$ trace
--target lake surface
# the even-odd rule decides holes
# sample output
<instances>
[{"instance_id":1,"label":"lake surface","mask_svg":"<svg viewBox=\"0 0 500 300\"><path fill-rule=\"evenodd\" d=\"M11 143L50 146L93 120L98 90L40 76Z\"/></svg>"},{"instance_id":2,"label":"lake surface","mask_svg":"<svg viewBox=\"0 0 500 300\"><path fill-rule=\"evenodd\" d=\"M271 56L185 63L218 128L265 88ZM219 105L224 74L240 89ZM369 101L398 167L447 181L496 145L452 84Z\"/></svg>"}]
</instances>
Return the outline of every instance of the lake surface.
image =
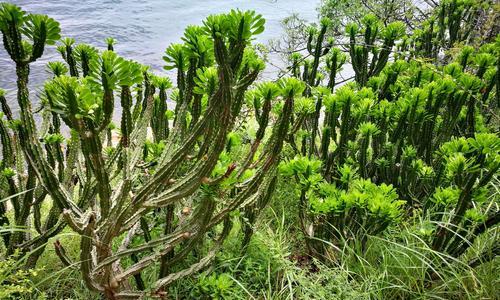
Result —
<instances>
[{"instance_id":1,"label":"lake surface","mask_svg":"<svg viewBox=\"0 0 500 300\"><path fill-rule=\"evenodd\" d=\"M210 14L226 12L232 9L253 10L263 15L266 20L265 31L257 37L257 42L266 43L271 39L279 38L283 32L279 21L293 13L297 13L303 18L310 21L315 21L317 17L316 8L321 0L174 0L151 0L147 1L125 0L15 0L10 2L18 4L24 11L48 15L60 22L63 37L73 37L77 43L88 43L103 49L105 48L105 37L112 37L118 40L114 50L127 59L133 59L150 66L157 73L161 73L163 64L162 55L168 45L175 42L179 42L185 27L191 24L200 24ZM10 91L10 97L15 86L15 76L14 67L0 40L0 87ZM43 58L32 65L30 83L32 87L39 87L47 77L45 70L46 62L52 60L62 60L54 47L49 47L46 51ZM277 69L267 69L263 77L272 78Z\"/></svg>"}]
</instances>

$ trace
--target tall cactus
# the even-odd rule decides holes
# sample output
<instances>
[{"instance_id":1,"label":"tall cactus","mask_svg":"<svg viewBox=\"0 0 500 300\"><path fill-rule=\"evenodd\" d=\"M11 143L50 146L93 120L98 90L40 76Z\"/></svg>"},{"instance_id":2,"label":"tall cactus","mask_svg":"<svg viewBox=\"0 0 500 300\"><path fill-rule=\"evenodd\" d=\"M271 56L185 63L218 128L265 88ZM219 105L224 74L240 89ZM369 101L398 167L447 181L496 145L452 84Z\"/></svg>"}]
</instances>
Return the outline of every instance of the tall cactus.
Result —
<instances>
[{"instance_id":1,"label":"tall cactus","mask_svg":"<svg viewBox=\"0 0 500 300\"><path fill-rule=\"evenodd\" d=\"M362 20L362 29L361 34L363 38L360 41L358 38L359 28L357 24L350 24L346 27L346 31L349 37L349 52L353 69L354 69L356 82L362 86L366 85L369 78L379 74L387 63L391 52L394 46L396 40L400 39L405 34L405 25L401 22L395 22L388 24L385 28L381 25L379 20L373 15L367 15ZM383 42L378 46L377 40L381 38Z\"/></svg>"},{"instance_id":2,"label":"tall cactus","mask_svg":"<svg viewBox=\"0 0 500 300\"><path fill-rule=\"evenodd\" d=\"M62 141L55 135L47 136L45 149L39 141L27 90L29 63L40 56L44 45L58 38L52 18L35 17L36 30L52 29L46 40L37 41L38 35L33 35L37 49L31 57L16 49L22 44L20 36L12 33L24 32L25 16L17 6L3 4L0 18L6 46L18 68L18 100L21 111L19 133L24 140L21 144L34 179L39 181L62 213L67 224L81 236L80 268L85 282L90 289L100 292L109 299L123 299L162 295L165 286L204 267L210 262L231 228L231 212L239 207L256 203L255 209L261 210L274 187L276 170L283 141L288 131L288 125L293 108L294 83L286 81L281 88L284 98L283 108L259 159L250 165L256 152L251 150L241 166L222 159L227 137L237 118L245 99L245 93L263 68L263 63L250 48L251 39L264 30L264 19L253 12L232 11L226 14L207 17L203 26L193 29L196 34L186 34L185 44L172 47L167 53L178 70L179 93L176 110L177 121L168 135L165 92L169 85L167 80L149 76L140 65L122 58L110 49L97 54L87 48L76 51L68 40L63 52L68 64L78 66L77 61L89 68L83 78L76 72L68 76L61 71L45 84L48 107L71 129L72 136L81 146L82 160L77 160L78 190L79 203L75 202L67 184L56 172L60 167L56 162L60 153L54 145ZM121 109L120 143L105 152L102 142L114 113L114 98L119 92ZM164 143L154 165L143 165L148 124L153 124L156 138ZM203 239L210 248L198 262L181 271L174 269ZM162 261L157 281L146 289L140 275L145 268L153 268L157 260ZM134 88L138 86L145 91L139 113L134 120L132 102ZM216 81L209 80L204 88L203 80L195 79L215 62ZM162 208L167 208L167 221L158 225L153 217ZM259 140L263 140L267 121L265 115L260 114ZM141 230L145 240L142 246L131 246L130 242ZM158 236L149 234L149 227L164 226L164 234ZM199 119L188 127L187 112L199 114ZM196 97L208 99L205 109L193 102ZM212 48L207 52L200 51L199 40ZM125 267L119 261L131 257L134 264ZM199 58L202 53L213 53L214 60ZM58 253L68 262L61 245L57 244ZM228 186L235 191L220 198ZM127 278L134 278L138 288L132 287ZM154 100L155 86L159 92L159 103ZM264 96L270 100L278 94L274 88L272 94ZM67 57L77 51L75 63ZM208 243L207 231L216 237ZM117 250L111 246L118 241L122 244ZM251 177L236 175L250 172ZM8 22L11 16L16 16L15 22ZM182 207L182 217L177 214ZM267 102L265 114L269 113Z\"/></svg>"},{"instance_id":3,"label":"tall cactus","mask_svg":"<svg viewBox=\"0 0 500 300\"><path fill-rule=\"evenodd\" d=\"M309 54L313 57L312 63L308 71L307 77L307 81L308 86L304 92L306 96L310 96L311 92L311 87L317 86L316 82L317 78L319 64L320 62L320 58L327 54L332 46L328 44L325 48L324 44L326 37L326 33L328 29L332 22L327 18L322 18L320 21L320 26L319 30L314 27L309 28L307 44L307 50Z\"/></svg>"},{"instance_id":4,"label":"tall cactus","mask_svg":"<svg viewBox=\"0 0 500 300\"><path fill-rule=\"evenodd\" d=\"M17 195L11 199L17 211L14 224L18 226L27 226L30 215L33 210L34 223L39 235L33 239L21 232L16 232L10 237L8 249L12 253L17 247L26 252L32 249L39 249L58 230L57 219L50 213L43 228L39 213L39 209L47 194L47 190L53 189L53 200L57 205L53 205L52 212L72 205L66 202L59 202L61 196L68 197L68 192L60 185L62 172L57 175L53 168L56 159L59 169L64 168L61 164L61 154L57 145L61 140L48 137L45 139L46 149L54 149L46 152L39 138L33 117L28 88L29 65L42 56L46 44L52 45L59 37L60 28L57 22L47 16L31 14L26 14L13 4L2 3L0 7L0 28L3 36L5 49L15 63L17 76L17 98L20 111L20 120L14 120L7 102L2 94L2 108L11 124L11 132L2 129L2 140L11 142L2 144L3 151L15 151L10 156L12 160L4 162L4 177L10 187L6 196ZM28 262L33 264L41 252L34 252ZM52 132L54 138L57 133L57 125ZM41 177L45 177L46 181L42 182ZM13 179L17 173L17 180ZM25 170L25 162L28 166Z\"/></svg>"}]
</instances>

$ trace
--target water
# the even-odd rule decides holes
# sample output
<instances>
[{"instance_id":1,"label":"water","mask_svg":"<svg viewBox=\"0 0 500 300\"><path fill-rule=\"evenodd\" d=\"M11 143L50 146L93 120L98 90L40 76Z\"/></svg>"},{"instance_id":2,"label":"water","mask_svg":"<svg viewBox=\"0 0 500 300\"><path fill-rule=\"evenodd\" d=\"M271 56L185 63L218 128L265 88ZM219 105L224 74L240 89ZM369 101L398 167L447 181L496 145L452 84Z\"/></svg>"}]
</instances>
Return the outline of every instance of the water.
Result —
<instances>
[{"instance_id":1,"label":"water","mask_svg":"<svg viewBox=\"0 0 500 300\"><path fill-rule=\"evenodd\" d=\"M24 11L48 15L60 22L63 37L73 37L77 43L89 43L101 49L105 48L105 37L114 37L118 42L115 48L116 52L128 59L133 59L150 66L157 73L161 73L163 64L162 56L167 46L172 43L179 42L185 27L190 24L200 24L210 14L226 12L232 9L253 10L263 15L266 20L266 30L257 38L257 42L266 43L271 39L279 38L283 32L279 21L293 13L297 13L303 18L310 21L316 20L317 16L316 8L321 0L163 0L151 0L147 1L127 0L16 0L10 2L18 4ZM15 76L14 67L11 61L0 42L0 87L10 92L10 101L15 109L14 100L12 96L15 85ZM54 46L47 48L43 58L33 64L30 79L31 87L39 88L47 77L45 66L47 61L61 59ZM277 70L268 68L263 77L271 78Z\"/></svg>"}]
</instances>

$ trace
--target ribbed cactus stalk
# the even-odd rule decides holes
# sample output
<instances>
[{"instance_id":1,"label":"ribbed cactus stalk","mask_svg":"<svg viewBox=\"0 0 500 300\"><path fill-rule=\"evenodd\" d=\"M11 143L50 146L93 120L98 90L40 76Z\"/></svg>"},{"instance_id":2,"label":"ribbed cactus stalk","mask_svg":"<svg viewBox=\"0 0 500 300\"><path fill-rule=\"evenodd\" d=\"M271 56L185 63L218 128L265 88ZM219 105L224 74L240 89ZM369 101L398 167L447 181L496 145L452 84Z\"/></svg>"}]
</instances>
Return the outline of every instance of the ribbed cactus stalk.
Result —
<instances>
[{"instance_id":1,"label":"ribbed cactus stalk","mask_svg":"<svg viewBox=\"0 0 500 300\"><path fill-rule=\"evenodd\" d=\"M361 86L365 86L371 76L377 76L382 70L388 62L389 56L394 46L396 40L400 39L405 34L405 27L403 23L399 22L395 22L388 24L385 28L381 25L379 20L373 15L367 15L362 20L362 29L361 33L364 39L358 40L359 28L357 24L350 24L346 27L346 31L349 37L349 52L353 69L354 69L356 82ZM381 44L377 43L377 39L382 39Z\"/></svg>"},{"instance_id":2,"label":"ribbed cactus stalk","mask_svg":"<svg viewBox=\"0 0 500 300\"><path fill-rule=\"evenodd\" d=\"M169 133L169 126L167 112L168 109L167 104L167 90L172 87L172 82L166 77L152 76L152 84L158 89L159 93L159 97L155 99L154 115L158 117L151 120L152 124L153 133L156 141L164 140L168 137Z\"/></svg>"},{"instance_id":3,"label":"ribbed cactus stalk","mask_svg":"<svg viewBox=\"0 0 500 300\"><path fill-rule=\"evenodd\" d=\"M328 72L329 78L327 86L333 93L334 88L336 84L336 79L337 75L346 61L347 58L346 55L341 52L340 49L336 48L332 48L327 56L325 61L326 63L326 68Z\"/></svg>"},{"instance_id":4,"label":"ribbed cactus stalk","mask_svg":"<svg viewBox=\"0 0 500 300\"><path fill-rule=\"evenodd\" d=\"M52 171L37 135L32 114L28 88L29 64L39 58L43 53L45 44L53 44L59 37L59 31L58 23L46 16L30 14L26 15L15 5L3 3L0 8L0 27L4 40L4 46L16 66L18 92L17 97L20 110L20 121L13 121L9 106L6 101L2 99L2 110L7 113L7 118L11 120L13 127L13 134L8 137L9 133L3 132L4 139L8 138L16 143L10 145L16 149L22 148L26 161L30 163L25 171L23 166L24 162L21 153L11 156L15 160L16 168L7 169L5 174L10 187L10 195L14 192L21 194L13 198L14 207L17 212L15 218L15 226L26 226L32 207L36 207L39 203L45 199L46 192L40 186L35 188L37 181L35 174L50 177L50 184L45 185L45 189L52 184L59 186L59 180L56 174ZM31 245L25 245L27 236L23 233L14 233L10 240L8 248L11 254L15 248L20 248L24 251L29 250ZM48 174L40 171L40 165L49 168ZM14 171L18 174L17 182L13 181ZM55 194L62 193L61 189L54 187ZM42 239L46 237L45 233L39 232ZM32 44L22 39L30 39ZM8 144L3 144L3 147L9 148ZM34 224L39 224L39 218Z\"/></svg>"},{"instance_id":5,"label":"ribbed cactus stalk","mask_svg":"<svg viewBox=\"0 0 500 300\"><path fill-rule=\"evenodd\" d=\"M79 77L79 73L77 69L77 66L73 49L73 44L74 46L75 40L72 38L65 38L61 40L62 44L62 45L58 46L58 49L61 54L69 66L71 76L75 77Z\"/></svg>"},{"instance_id":6,"label":"ribbed cactus stalk","mask_svg":"<svg viewBox=\"0 0 500 300\"><path fill-rule=\"evenodd\" d=\"M305 80L308 86L304 92L306 96L311 96L311 87L317 86L316 82L318 70L320 62L320 58L327 54L332 46L330 45L325 45L325 36L328 29L332 22L327 18L322 18L320 21L320 25L318 29L314 27L310 27L308 32L307 49L308 53L314 58L308 70L304 69L304 73L307 73L307 80Z\"/></svg>"},{"instance_id":7,"label":"ribbed cactus stalk","mask_svg":"<svg viewBox=\"0 0 500 300\"><path fill-rule=\"evenodd\" d=\"M79 44L77 45L76 45L73 51L77 64L80 68L82 72L83 77L87 77L89 75L90 69L90 62L97 54L97 49L89 45L85 44Z\"/></svg>"},{"instance_id":8,"label":"ribbed cactus stalk","mask_svg":"<svg viewBox=\"0 0 500 300\"><path fill-rule=\"evenodd\" d=\"M359 156L359 162L360 170L359 168L360 175L364 177L368 177L368 150L370 142L373 136L379 133L379 131L375 124L368 122L364 122L359 125L359 134L360 136L359 141L360 145Z\"/></svg>"}]
</instances>

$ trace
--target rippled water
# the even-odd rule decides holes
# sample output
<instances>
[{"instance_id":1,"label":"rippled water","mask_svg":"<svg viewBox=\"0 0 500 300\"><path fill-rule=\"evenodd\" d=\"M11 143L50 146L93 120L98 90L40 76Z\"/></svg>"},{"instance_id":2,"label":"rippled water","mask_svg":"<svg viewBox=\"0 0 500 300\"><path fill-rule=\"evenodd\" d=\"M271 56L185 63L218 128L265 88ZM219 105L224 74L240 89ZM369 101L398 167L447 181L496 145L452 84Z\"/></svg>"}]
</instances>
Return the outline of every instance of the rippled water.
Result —
<instances>
[{"instance_id":1,"label":"rippled water","mask_svg":"<svg viewBox=\"0 0 500 300\"><path fill-rule=\"evenodd\" d=\"M185 27L190 24L200 24L208 14L226 12L234 8L244 10L251 9L263 15L266 20L266 30L258 37L257 42L266 43L269 39L278 38L283 32L279 21L293 13L299 13L301 17L312 21L316 19L316 10L319 0L164 0L151 0L147 1L129 0L17 0L10 1L22 7L25 11L43 14L47 14L60 22L63 36L73 37L79 43L89 43L101 48L105 47L104 38L113 36L118 42L115 49L119 54L127 58L136 60L144 64L152 66L155 71L160 72L163 65L162 56L165 49L170 43L179 42ZM14 66L1 44L0 55L0 87L11 91L15 86L15 77ZM32 86L40 86L46 77L45 64L48 60L61 59L53 46L46 50L43 59L33 64L30 80ZM266 76L271 76L273 70L267 70Z\"/></svg>"}]
</instances>

